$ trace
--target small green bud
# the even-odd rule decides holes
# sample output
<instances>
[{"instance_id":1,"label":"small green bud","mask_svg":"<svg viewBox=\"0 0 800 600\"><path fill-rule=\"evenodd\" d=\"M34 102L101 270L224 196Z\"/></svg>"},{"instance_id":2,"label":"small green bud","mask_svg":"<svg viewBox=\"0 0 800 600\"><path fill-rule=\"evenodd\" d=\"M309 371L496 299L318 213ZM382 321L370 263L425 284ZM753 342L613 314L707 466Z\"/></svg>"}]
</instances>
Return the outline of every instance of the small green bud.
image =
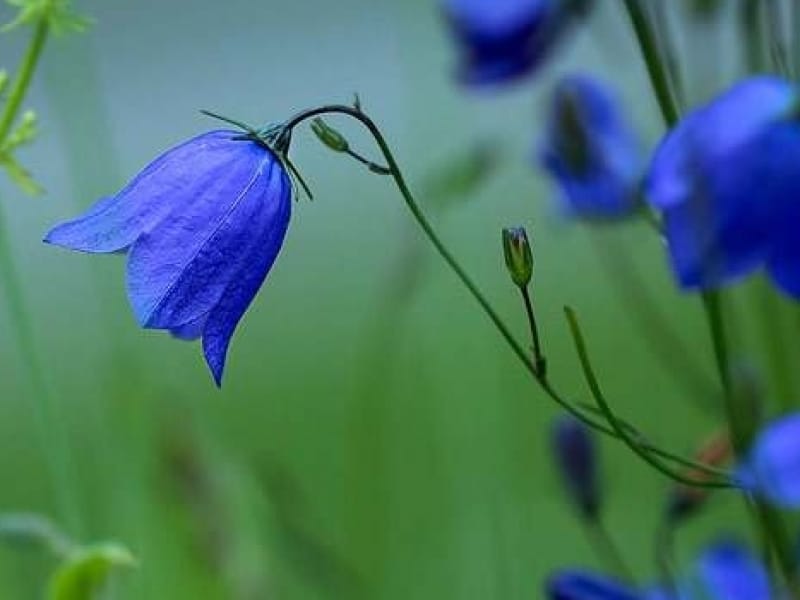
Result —
<instances>
[{"instance_id":1,"label":"small green bud","mask_svg":"<svg viewBox=\"0 0 800 600\"><path fill-rule=\"evenodd\" d=\"M9 75L5 69L0 69L0 94L4 92L9 80Z\"/></svg>"},{"instance_id":2,"label":"small green bud","mask_svg":"<svg viewBox=\"0 0 800 600\"><path fill-rule=\"evenodd\" d=\"M326 146L332 150L338 152L347 152L349 149L349 145L346 139L336 130L332 128L322 119L318 117L311 122L311 129L320 141Z\"/></svg>"},{"instance_id":3,"label":"small green bud","mask_svg":"<svg viewBox=\"0 0 800 600\"><path fill-rule=\"evenodd\" d=\"M521 227L503 228L502 235L503 249L507 268L514 283L521 288L527 286L530 281L532 276L533 264L532 252L525 229Z\"/></svg>"},{"instance_id":4,"label":"small green bud","mask_svg":"<svg viewBox=\"0 0 800 600\"><path fill-rule=\"evenodd\" d=\"M22 115L17 126L9 136L6 141L2 149L5 152L10 152L23 145L29 143L34 140L38 132L38 120L35 112L31 110L26 110Z\"/></svg>"}]
</instances>

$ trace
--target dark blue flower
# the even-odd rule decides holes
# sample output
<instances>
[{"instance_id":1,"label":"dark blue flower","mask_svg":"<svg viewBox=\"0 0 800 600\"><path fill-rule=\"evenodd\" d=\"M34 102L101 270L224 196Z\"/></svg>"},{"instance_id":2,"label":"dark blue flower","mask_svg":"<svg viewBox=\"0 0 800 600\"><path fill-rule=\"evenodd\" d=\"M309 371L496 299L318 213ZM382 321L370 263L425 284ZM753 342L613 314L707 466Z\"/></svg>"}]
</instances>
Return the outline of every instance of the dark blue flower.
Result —
<instances>
[{"instance_id":1,"label":"dark blue flower","mask_svg":"<svg viewBox=\"0 0 800 600\"><path fill-rule=\"evenodd\" d=\"M560 190L567 212L574 216L592 219L618 218L630 213L636 206L636 194L641 166L639 147L632 129L623 117L615 100L609 90L595 80L585 76L570 76L561 80L555 89L548 120L546 137L539 154L544 168L555 180Z\"/></svg>"},{"instance_id":2,"label":"dark blue flower","mask_svg":"<svg viewBox=\"0 0 800 600\"><path fill-rule=\"evenodd\" d=\"M643 600L642 595L634 589L615 579L607 576L579 570L561 570L552 575L545 584L546 597L550 600Z\"/></svg>"},{"instance_id":3,"label":"dark blue flower","mask_svg":"<svg viewBox=\"0 0 800 600\"><path fill-rule=\"evenodd\" d=\"M744 487L764 497L772 503L782 507L791 508L800 508L800 413L795 413L784 417L770 424L760 432L754 443L747 460L739 469L739 476Z\"/></svg>"},{"instance_id":4,"label":"dark blue flower","mask_svg":"<svg viewBox=\"0 0 800 600\"><path fill-rule=\"evenodd\" d=\"M461 50L461 62L458 69L458 77L464 83L475 86L504 83L531 73L545 60L577 14L585 10L588 0L444 0L445 13Z\"/></svg>"},{"instance_id":5,"label":"dark blue flower","mask_svg":"<svg viewBox=\"0 0 800 600\"><path fill-rule=\"evenodd\" d=\"M132 309L141 327L168 330L178 338L190 340L202 337L205 358L218 386L221 382L228 346L236 327L263 282L281 248L290 217L292 186L283 164L273 152L257 142L236 140L237 131L213 131L192 139L164 153L146 167L117 195L99 201L82 216L53 228L44 241L75 250L94 253L128 252L127 287Z\"/></svg>"},{"instance_id":6,"label":"dark blue flower","mask_svg":"<svg viewBox=\"0 0 800 600\"><path fill-rule=\"evenodd\" d=\"M769 576L764 566L746 546L731 540L722 540L708 547L699 558L697 564L699 578L706 592L704 596L710 600L770 600L772 594Z\"/></svg>"},{"instance_id":7,"label":"dark blue flower","mask_svg":"<svg viewBox=\"0 0 800 600\"><path fill-rule=\"evenodd\" d=\"M597 470L596 445L591 430L573 416L565 415L554 421L551 432L551 447L553 456L564 485L572 499L585 517L590 518L596 517L599 509L600 499Z\"/></svg>"},{"instance_id":8,"label":"dark blue flower","mask_svg":"<svg viewBox=\"0 0 800 600\"><path fill-rule=\"evenodd\" d=\"M654 207L663 213L665 234L674 271L681 286L686 289L709 289L736 279L764 265L778 286L791 295L800 298L800 237L796 233L800 223L800 168L800 124L797 119L799 95L796 88L785 80L769 77L756 77L744 81L706 106L691 113L665 138L655 155L646 180L646 195Z\"/></svg>"}]
</instances>

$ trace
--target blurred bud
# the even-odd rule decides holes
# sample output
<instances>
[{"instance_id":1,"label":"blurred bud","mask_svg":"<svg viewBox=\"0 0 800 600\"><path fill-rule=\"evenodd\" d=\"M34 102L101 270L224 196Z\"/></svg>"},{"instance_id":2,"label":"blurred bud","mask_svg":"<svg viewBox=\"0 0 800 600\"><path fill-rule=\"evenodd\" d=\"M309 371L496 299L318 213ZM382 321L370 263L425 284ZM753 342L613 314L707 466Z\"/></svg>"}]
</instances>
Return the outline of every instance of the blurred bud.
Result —
<instances>
[{"instance_id":1,"label":"blurred bud","mask_svg":"<svg viewBox=\"0 0 800 600\"><path fill-rule=\"evenodd\" d=\"M557 84L552 97L545 135L538 152L537 159L553 180L562 197L565 212L571 216L592 220L613 220L628 216L636 209L641 157L637 137L627 120L624 108L617 100L611 89L594 78L582 75L573 75L562 78Z\"/></svg>"},{"instance_id":2,"label":"blurred bud","mask_svg":"<svg viewBox=\"0 0 800 600\"><path fill-rule=\"evenodd\" d=\"M6 140L2 149L5 152L10 152L23 145L29 143L34 140L38 132L38 121L36 113L31 110L26 110L22 115L16 128L11 133Z\"/></svg>"},{"instance_id":3,"label":"blurred bud","mask_svg":"<svg viewBox=\"0 0 800 600\"><path fill-rule=\"evenodd\" d=\"M533 262L532 253L526 232L523 227L512 227L510 228L504 228L502 232L502 240L506 266L514 283L520 287L526 287L532 278Z\"/></svg>"},{"instance_id":4,"label":"blurred bud","mask_svg":"<svg viewBox=\"0 0 800 600\"><path fill-rule=\"evenodd\" d=\"M326 146L332 150L338 152L345 152L349 149L349 145L346 139L336 130L332 128L322 119L318 117L311 122L311 129L320 141Z\"/></svg>"},{"instance_id":5,"label":"blurred bud","mask_svg":"<svg viewBox=\"0 0 800 600\"><path fill-rule=\"evenodd\" d=\"M4 92L9 80L9 77L7 71L3 69L0 69L0 94Z\"/></svg>"},{"instance_id":6,"label":"blurred bud","mask_svg":"<svg viewBox=\"0 0 800 600\"><path fill-rule=\"evenodd\" d=\"M709 488L692 487L682 484L676 484L670 491L667 503L666 512L667 517L672 521L682 520L692 515L704 505L711 491ZM721 467L731 460L733 453L730 436L726 429L715 434L703 442L694 455L694 461L713 467ZM695 469L688 469L683 475L697 481L709 480L710 476L705 472Z\"/></svg>"},{"instance_id":7,"label":"blurred bud","mask_svg":"<svg viewBox=\"0 0 800 600\"><path fill-rule=\"evenodd\" d=\"M558 418L553 424L551 434L551 446L554 462L560 474L565 489L584 517L591 520L597 517L600 503L597 470L596 444L592 433L586 426L574 417L567 415Z\"/></svg>"}]
</instances>

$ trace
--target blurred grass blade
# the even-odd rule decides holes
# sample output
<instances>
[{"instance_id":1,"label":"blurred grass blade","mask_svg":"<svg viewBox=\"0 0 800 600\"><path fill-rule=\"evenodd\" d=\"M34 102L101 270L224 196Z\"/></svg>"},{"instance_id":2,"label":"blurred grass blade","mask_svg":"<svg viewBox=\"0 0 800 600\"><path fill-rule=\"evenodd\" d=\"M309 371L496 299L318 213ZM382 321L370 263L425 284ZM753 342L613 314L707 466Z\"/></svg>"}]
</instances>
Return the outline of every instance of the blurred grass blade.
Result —
<instances>
[{"instance_id":1,"label":"blurred grass blade","mask_svg":"<svg viewBox=\"0 0 800 600\"><path fill-rule=\"evenodd\" d=\"M8 513L0 516L0 540L6 543L14 545L21 545L42 546L57 556L63 557L67 555L74 546L73 542L48 519L39 515L28 513Z\"/></svg>"}]
</instances>

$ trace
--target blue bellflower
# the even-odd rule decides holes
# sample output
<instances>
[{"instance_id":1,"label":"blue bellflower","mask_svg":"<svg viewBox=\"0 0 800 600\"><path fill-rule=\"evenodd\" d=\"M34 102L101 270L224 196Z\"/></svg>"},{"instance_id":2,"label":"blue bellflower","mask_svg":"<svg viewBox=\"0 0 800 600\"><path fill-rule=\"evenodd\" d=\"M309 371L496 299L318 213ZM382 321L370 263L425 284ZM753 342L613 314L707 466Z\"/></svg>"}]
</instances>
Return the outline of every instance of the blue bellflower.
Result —
<instances>
[{"instance_id":1,"label":"blue bellflower","mask_svg":"<svg viewBox=\"0 0 800 600\"><path fill-rule=\"evenodd\" d=\"M46 235L45 242L88 253L127 253L127 292L134 313L141 327L167 330L178 338L187 340L202 339L205 358L217 385L221 384L228 346L235 329L262 284L280 250L290 219L292 184L279 158L269 149L255 141L234 140L240 133L231 131L213 131L194 138L162 154L139 173L124 189L114 196L99 201L80 217L57 226Z\"/></svg>"},{"instance_id":2,"label":"blue bellflower","mask_svg":"<svg viewBox=\"0 0 800 600\"><path fill-rule=\"evenodd\" d=\"M758 435L749 453L748 459L738 470L743 487L763 497L771 503L784 508L800 508L800 413L795 413L781 418L765 427Z\"/></svg>"},{"instance_id":3,"label":"blue bellflower","mask_svg":"<svg viewBox=\"0 0 800 600\"><path fill-rule=\"evenodd\" d=\"M536 70L551 52L577 14L588 4L588 0L444 0L444 11L461 51L461 60L458 70L458 78L467 85L476 86L500 84L515 80Z\"/></svg>"},{"instance_id":4,"label":"blue bellflower","mask_svg":"<svg viewBox=\"0 0 800 600\"><path fill-rule=\"evenodd\" d=\"M648 201L663 214L664 230L673 270L680 285L689 290L714 288L737 279L763 266L780 289L800 299L800 237L796 234L800 223L800 172L800 123L797 118L800 96L795 86L779 78L761 76L745 80L709 104L690 113L666 137L655 154L644 184Z\"/></svg>"},{"instance_id":5,"label":"blue bellflower","mask_svg":"<svg viewBox=\"0 0 800 600\"><path fill-rule=\"evenodd\" d=\"M641 173L640 149L633 130L623 117L612 93L597 81L589 77L574 75L562 79L555 89L548 119L546 136L539 153L541 164L554 179L561 193L565 210L570 216L598 220L619 218L631 213L636 207L638 181Z\"/></svg>"}]
</instances>

